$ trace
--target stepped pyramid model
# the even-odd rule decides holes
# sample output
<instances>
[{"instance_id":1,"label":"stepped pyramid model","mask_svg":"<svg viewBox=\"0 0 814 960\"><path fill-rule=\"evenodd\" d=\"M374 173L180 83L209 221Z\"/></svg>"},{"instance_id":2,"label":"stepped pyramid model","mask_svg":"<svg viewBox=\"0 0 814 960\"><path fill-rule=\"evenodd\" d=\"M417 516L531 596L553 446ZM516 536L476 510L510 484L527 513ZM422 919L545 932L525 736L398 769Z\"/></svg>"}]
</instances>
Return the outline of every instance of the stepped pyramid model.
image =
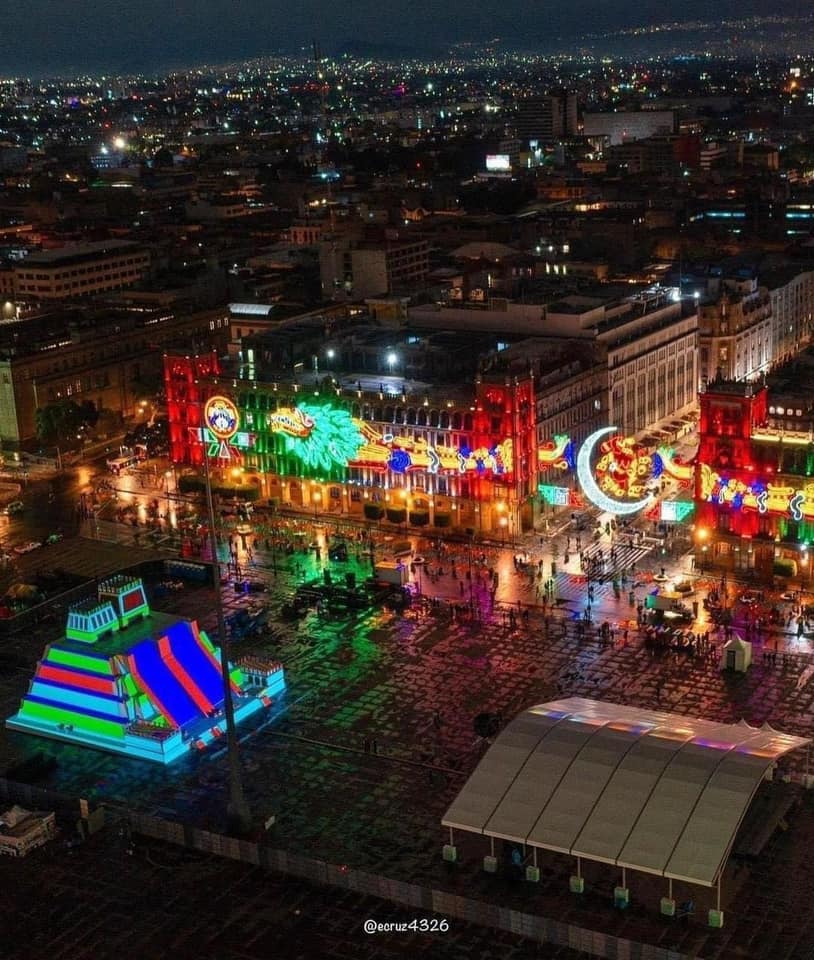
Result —
<instances>
[{"instance_id":1,"label":"stepped pyramid model","mask_svg":"<svg viewBox=\"0 0 814 960\"><path fill-rule=\"evenodd\" d=\"M142 580L119 575L100 583L97 599L84 600L69 611L64 640L47 645L18 712L5 722L10 728L166 764L196 749L202 749L225 732L224 690L219 651L195 622L150 611ZM253 656L229 665L229 677L236 722L268 706L285 685L283 668L279 663Z\"/></svg>"}]
</instances>

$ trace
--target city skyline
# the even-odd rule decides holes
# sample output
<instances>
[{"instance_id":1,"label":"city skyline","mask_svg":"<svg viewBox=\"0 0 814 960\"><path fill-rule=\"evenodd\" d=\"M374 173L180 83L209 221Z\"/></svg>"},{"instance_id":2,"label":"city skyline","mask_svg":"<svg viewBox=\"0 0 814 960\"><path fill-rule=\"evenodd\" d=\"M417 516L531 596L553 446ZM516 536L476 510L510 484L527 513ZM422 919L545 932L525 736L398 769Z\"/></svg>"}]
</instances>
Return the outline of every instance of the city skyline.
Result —
<instances>
[{"instance_id":1,"label":"city skyline","mask_svg":"<svg viewBox=\"0 0 814 960\"><path fill-rule=\"evenodd\" d=\"M125 4L88 0L82 3L57 4L54 0L36 0L6 11L6 29L0 43L4 76L38 77L81 73L134 73L186 68L310 49L315 38L326 55L358 50L366 55L400 57L431 56L456 43L486 44L492 37L507 49L535 49L551 53L561 44L599 42L598 52L660 53L671 22L698 22L700 30L715 29L717 22L751 17L804 18L811 14L806 4L793 0L770 4L763 0L725 0L716 7L714 20L705 0L690 0L671 11L651 0L635 5L626 0L601 3L583 0L536 15L516 0L498 5L485 3L475 8L459 0L446 4L441 17L435 5L425 0L406 9L397 3L362 0L348 9L327 7L319 0L306 0L293 10L278 2L262 4L255 0L232 4L211 0L208 4L175 3L170 17L158 0L147 0L141 6L142 16L131 17ZM651 50L646 36L626 36L623 47L612 46L613 37L663 24L659 44Z\"/></svg>"}]
</instances>

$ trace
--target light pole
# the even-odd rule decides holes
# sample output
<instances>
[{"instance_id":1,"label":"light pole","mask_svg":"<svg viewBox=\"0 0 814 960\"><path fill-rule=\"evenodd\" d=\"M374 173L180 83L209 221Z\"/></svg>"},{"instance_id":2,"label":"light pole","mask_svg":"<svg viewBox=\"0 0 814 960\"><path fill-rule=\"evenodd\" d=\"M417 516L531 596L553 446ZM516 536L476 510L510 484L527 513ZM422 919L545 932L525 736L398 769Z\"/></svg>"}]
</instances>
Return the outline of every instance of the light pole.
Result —
<instances>
[{"instance_id":1,"label":"light pole","mask_svg":"<svg viewBox=\"0 0 814 960\"><path fill-rule=\"evenodd\" d=\"M239 746L235 723L229 667L229 643L224 618L214 510L206 435L207 430L203 415L201 421L203 425L201 429L210 547L212 564L220 655L220 666L224 697L224 712L226 727L227 754L229 770L229 799L227 805L227 819L230 831L239 834L248 833L252 825L251 813L245 799L240 763Z\"/></svg>"},{"instance_id":2,"label":"light pole","mask_svg":"<svg viewBox=\"0 0 814 960\"><path fill-rule=\"evenodd\" d=\"M167 525L170 527L172 526L170 518L170 483L172 476L172 470L167 470L164 475L165 482L166 498L167 503L166 514Z\"/></svg>"},{"instance_id":3,"label":"light pole","mask_svg":"<svg viewBox=\"0 0 814 960\"><path fill-rule=\"evenodd\" d=\"M408 501L409 495L406 490L402 490L400 495L403 501L404 515L404 530L406 534L407 528L409 506Z\"/></svg>"}]
</instances>

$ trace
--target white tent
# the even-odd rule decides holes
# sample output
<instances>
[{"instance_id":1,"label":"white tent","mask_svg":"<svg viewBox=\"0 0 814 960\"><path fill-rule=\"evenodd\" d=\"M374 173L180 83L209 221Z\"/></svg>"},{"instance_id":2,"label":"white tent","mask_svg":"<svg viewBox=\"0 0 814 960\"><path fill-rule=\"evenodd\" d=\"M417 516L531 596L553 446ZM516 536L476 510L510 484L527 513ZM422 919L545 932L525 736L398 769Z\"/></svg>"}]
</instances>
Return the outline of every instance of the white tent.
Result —
<instances>
[{"instance_id":1,"label":"white tent","mask_svg":"<svg viewBox=\"0 0 814 960\"><path fill-rule=\"evenodd\" d=\"M809 740L746 724L720 724L655 710L640 709L575 697L535 706L523 712L505 728L473 772L442 820L443 826L710 887L716 883L742 819L767 769L783 754L807 744Z\"/></svg>"}]
</instances>

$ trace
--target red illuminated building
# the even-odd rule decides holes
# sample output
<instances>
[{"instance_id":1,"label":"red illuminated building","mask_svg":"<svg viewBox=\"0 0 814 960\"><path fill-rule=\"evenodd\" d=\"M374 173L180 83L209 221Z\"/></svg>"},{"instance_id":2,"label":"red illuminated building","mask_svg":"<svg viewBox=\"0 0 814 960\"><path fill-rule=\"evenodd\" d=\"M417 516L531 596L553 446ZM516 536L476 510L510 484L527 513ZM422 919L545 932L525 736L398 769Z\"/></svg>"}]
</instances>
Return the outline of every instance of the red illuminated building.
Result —
<instances>
[{"instance_id":1,"label":"red illuminated building","mask_svg":"<svg viewBox=\"0 0 814 960\"><path fill-rule=\"evenodd\" d=\"M714 380L700 396L699 447L695 475L696 524L696 558L703 564L731 570L756 570L763 576L810 575L811 558L808 546L814 544L814 441L810 411L802 400L772 401L768 387L755 383Z\"/></svg>"},{"instance_id":2,"label":"red illuminated building","mask_svg":"<svg viewBox=\"0 0 814 960\"><path fill-rule=\"evenodd\" d=\"M199 467L206 447L217 479L240 483L254 496L313 511L420 525L450 526L497 532L509 537L531 523L536 463L534 388L532 376L478 380L473 388L421 388L420 394L408 390L408 382L399 385L357 380L343 387L330 378L305 385L301 380L265 382L234 375L223 369L215 355L167 354L164 360L172 461L179 466Z\"/></svg>"}]
</instances>

